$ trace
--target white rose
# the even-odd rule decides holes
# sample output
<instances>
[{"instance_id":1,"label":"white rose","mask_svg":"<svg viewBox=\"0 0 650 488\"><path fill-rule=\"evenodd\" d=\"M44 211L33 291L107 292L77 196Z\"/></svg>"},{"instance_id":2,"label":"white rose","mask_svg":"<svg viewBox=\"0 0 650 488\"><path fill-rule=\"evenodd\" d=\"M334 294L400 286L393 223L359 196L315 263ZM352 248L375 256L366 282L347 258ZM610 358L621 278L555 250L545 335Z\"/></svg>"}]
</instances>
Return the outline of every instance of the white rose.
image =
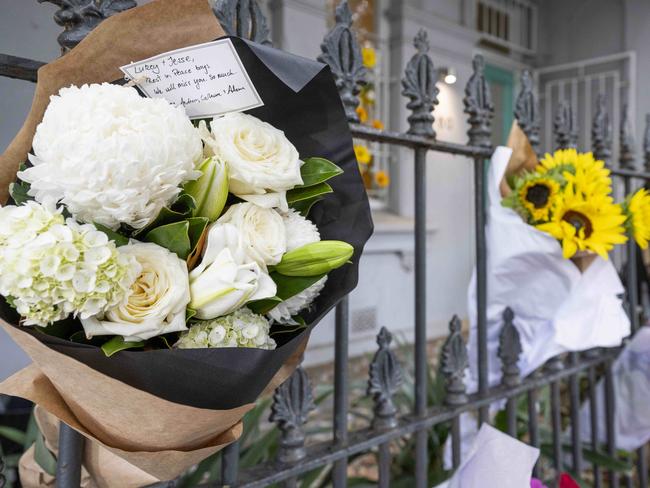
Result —
<instances>
[{"instance_id":1,"label":"white rose","mask_svg":"<svg viewBox=\"0 0 650 488\"><path fill-rule=\"evenodd\" d=\"M171 332L187 330L185 319L187 305L190 299L187 264L173 253L162 247L152 243L142 243L133 241L129 245L118 248L121 254L134 257L141 268L139 275L132 286L130 294L121 303L107 311L103 316L96 316L81 320L87 336L108 335L122 336L127 341L140 341Z\"/></svg>"},{"instance_id":2,"label":"white rose","mask_svg":"<svg viewBox=\"0 0 650 488\"><path fill-rule=\"evenodd\" d=\"M212 120L209 132L204 122L199 127L208 155L217 155L228 164L229 172L229 184L230 192L245 200L267 208L278 207L285 211L288 209L285 192L303 183L300 171L301 161L297 150L281 131L253 116L241 113L230 113Z\"/></svg>"},{"instance_id":3,"label":"white rose","mask_svg":"<svg viewBox=\"0 0 650 488\"><path fill-rule=\"evenodd\" d=\"M240 240L239 231L231 224L213 224L208 232L207 241L201 263L190 274L191 301L189 307L196 311L196 318L207 320L228 314L238 309L250 301L273 297L276 292L276 285L267 273L256 262L252 261L239 244Z\"/></svg>"},{"instance_id":4,"label":"white rose","mask_svg":"<svg viewBox=\"0 0 650 488\"><path fill-rule=\"evenodd\" d=\"M248 255L256 262L266 270L266 265L274 265L280 262L282 256L287 250L286 244L287 240L284 221L281 215L273 209L263 208L247 202L233 205L218 219L216 225L225 224L232 224L238 229L240 241L239 245L243 247Z\"/></svg>"}]
</instances>

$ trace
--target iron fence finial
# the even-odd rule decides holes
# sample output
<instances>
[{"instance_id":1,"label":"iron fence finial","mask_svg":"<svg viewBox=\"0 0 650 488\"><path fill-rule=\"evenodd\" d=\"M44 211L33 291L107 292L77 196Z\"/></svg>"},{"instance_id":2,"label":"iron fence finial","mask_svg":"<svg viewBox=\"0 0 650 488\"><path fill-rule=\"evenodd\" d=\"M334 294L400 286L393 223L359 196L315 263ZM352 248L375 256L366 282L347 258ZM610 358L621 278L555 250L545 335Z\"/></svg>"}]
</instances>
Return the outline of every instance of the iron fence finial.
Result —
<instances>
[{"instance_id":1,"label":"iron fence finial","mask_svg":"<svg viewBox=\"0 0 650 488\"><path fill-rule=\"evenodd\" d=\"M524 70L521 76L521 90L516 99L514 115L520 127L527 137L535 153L539 153L540 137L540 130L539 111L533 88L533 80L530 71Z\"/></svg>"},{"instance_id":2,"label":"iron fence finial","mask_svg":"<svg viewBox=\"0 0 650 488\"><path fill-rule=\"evenodd\" d=\"M334 26L326 35L321 45L321 53L317 59L329 65L333 75L343 103L347 120L352 123L358 123L359 119L356 109L359 104L360 87L366 83L367 70L363 64L363 60L359 44L352 29L352 15L347 1L343 0L337 7L335 14L336 22Z\"/></svg>"},{"instance_id":3,"label":"iron fence finial","mask_svg":"<svg viewBox=\"0 0 650 488\"><path fill-rule=\"evenodd\" d=\"M307 420L309 412L315 408L311 383L305 371L300 365L291 376L275 390L269 420L277 424L281 432L280 447L278 454L278 461L285 463L289 463L298 461L306 456L306 452L304 448L305 438L303 427Z\"/></svg>"},{"instance_id":4,"label":"iron fence finial","mask_svg":"<svg viewBox=\"0 0 650 488\"><path fill-rule=\"evenodd\" d=\"M514 313L510 307L507 307L503 314L504 323L499 336L499 344L497 354L502 363L502 384L510 387L518 385L521 381L518 363L519 357L522 352L522 348L518 331L514 324Z\"/></svg>"},{"instance_id":5,"label":"iron fence finial","mask_svg":"<svg viewBox=\"0 0 650 488\"><path fill-rule=\"evenodd\" d=\"M643 147L644 149L644 165L646 171L650 171L650 113L646 113L646 125L644 135Z\"/></svg>"},{"instance_id":6,"label":"iron fence finial","mask_svg":"<svg viewBox=\"0 0 650 488\"><path fill-rule=\"evenodd\" d=\"M113 15L137 6L136 0L38 0L39 3L51 3L60 8L54 13L54 19L57 24L64 27L64 31L57 38L63 54L72 49L80 42L98 25L107 18Z\"/></svg>"},{"instance_id":7,"label":"iron fence finial","mask_svg":"<svg viewBox=\"0 0 650 488\"><path fill-rule=\"evenodd\" d=\"M390 348L392 340L392 334L383 326L377 336L378 350L375 354L370 366L367 393L374 401L374 416L372 425L374 429L392 428L398 425L396 417L397 411L392 398L399 388L403 381L401 367L394 353Z\"/></svg>"},{"instance_id":8,"label":"iron fence finial","mask_svg":"<svg viewBox=\"0 0 650 488\"><path fill-rule=\"evenodd\" d=\"M597 99L597 104L596 113L593 120L592 127L592 147L594 155L598 160L602 160L606 163L609 163L611 158L612 134L612 129L610 120L606 105L606 98L604 94L600 93Z\"/></svg>"},{"instance_id":9,"label":"iron fence finial","mask_svg":"<svg viewBox=\"0 0 650 488\"><path fill-rule=\"evenodd\" d=\"M578 132L576 117L571 104L568 101L564 100L558 104L558 108L554 120L553 126L556 145L557 149L577 148Z\"/></svg>"},{"instance_id":10,"label":"iron fence finial","mask_svg":"<svg viewBox=\"0 0 650 488\"><path fill-rule=\"evenodd\" d=\"M620 145L619 166L624 169L635 170L634 144L629 117L629 108L627 104L624 104L621 111L620 131L619 136Z\"/></svg>"},{"instance_id":11,"label":"iron fence finial","mask_svg":"<svg viewBox=\"0 0 650 488\"><path fill-rule=\"evenodd\" d=\"M461 321L455 314L449 324L449 328L450 332L441 350L441 371L446 379L446 396L445 401L449 406L462 405L468 401L464 379L465 371L468 365L468 355L466 345L461 333Z\"/></svg>"},{"instance_id":12,"label":"iron fence finial","mask_svg":"<svg viewBox=\"0 0 650 488\"><path fill-rule=\"evenodd\" d=\"M437 78L433 63L428 54L430 48L427 33L422 28L415 37L414 42L417 52L409 61L405 70L405 75L402 81L402 95L410 99L406 107L413 112L408 116L409 127L408 133L412 134L435 137L433 126L434 118L433 114L434 106L438 104L437 96L439 91L436 85Z\"/></svg>"},{"instance_id":13,"label":"iron fence finial","mask_svg":"<svg viewBox=\"0 0 650 488\"><path fill-rule=\"evenodd\" d=\"M261 44L270 45L270 32L266 18L262 12L257 0L216 0L212 7L214 13L227 35L242 37Z\"/></svg>"},{"instance_id":14,"label":"iron fence finial","mask_svg":"<svg viewBox=\"0 0 650 488\"><path fill-rule=\"evenodd\" d=\"M485 64L482 55L476 55L472 61L473 73L468 81L465 90L464 106L465 106L464 112L469 115L468 120L470 127L468 131L470 145L485 147L491 147L491 120L494 114L494 106L492 102L489 86L484 75L484 70Z\"/></svg>"}]
</instances>

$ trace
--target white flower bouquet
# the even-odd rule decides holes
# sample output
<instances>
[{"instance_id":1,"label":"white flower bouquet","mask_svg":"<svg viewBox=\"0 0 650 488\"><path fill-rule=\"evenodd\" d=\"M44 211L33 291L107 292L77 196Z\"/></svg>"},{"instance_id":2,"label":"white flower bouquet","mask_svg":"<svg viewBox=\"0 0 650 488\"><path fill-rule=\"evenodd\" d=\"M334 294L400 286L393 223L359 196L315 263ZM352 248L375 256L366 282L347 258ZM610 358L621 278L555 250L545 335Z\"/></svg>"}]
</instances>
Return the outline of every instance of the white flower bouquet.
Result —
<instances>
[{"instance_id":1,"label":"white flower bouquet","mask_svg":"<svg viewBox=\"0 0 650 488\"><path fill-rule=\"evenodd\" d=\"M74 67L47 84L53 93L33 134L30 153L11 188L12 204L0 208L0 324L32 358L34 364L0 384L0 392L28 398L92 440L85 466L92 476L101 476L96 449L107 449L157 479L170 479L239 436L242 416L263 392L270 392L289 376L300 358L311 328L356 286L359 256L372 231L368 202L358 171L347 123L331 74L321 64L230 38L265 105L244 113L233 112L193 124L183 109L160 98L143 98L135 88L109 84L110 75L91 77L95 84L74 83L90 78L74 56L59 61ZM139 23L139 11L153 12L154 6L144 6L114 20L111 28L100 27L74 52L81 57L112 38L121 23ZM157 2L161 23L172 22L173 2ZM117 59L99 57L92 68L96 74L104 62L113 66ZM195 7L197 18L212 17L209 8ZM194 31L189 38L203 41ZM39 83L47 82L47 69Z\"/></svg>"}]
</instances>

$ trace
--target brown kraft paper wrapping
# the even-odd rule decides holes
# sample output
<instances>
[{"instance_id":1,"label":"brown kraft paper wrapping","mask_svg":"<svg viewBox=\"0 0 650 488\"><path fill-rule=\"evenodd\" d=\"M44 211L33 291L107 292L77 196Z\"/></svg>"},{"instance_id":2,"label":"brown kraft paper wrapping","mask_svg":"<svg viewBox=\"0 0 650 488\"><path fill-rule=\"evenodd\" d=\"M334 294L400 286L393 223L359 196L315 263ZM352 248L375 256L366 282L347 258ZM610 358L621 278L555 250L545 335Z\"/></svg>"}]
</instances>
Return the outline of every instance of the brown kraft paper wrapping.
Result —
<instances>
[{"instance_id":1,"label":"brown kraft paper wrapping","mask_svg":"<svg viewBox=\"0 0 650 488\"><path fill-rule=\"evenodd\" d=\"M64 56L40 68L32 106L23 126L0 158L0 202L7 202L9 184L14 181L19 165L26 160L37 126L42 119L51 95L56 94L62 88L73 84L79 86L86 83L112 82L123 77L120 66L165 52L184 47L211 41L225 34L212 12L207 0L154 0L150 3L121 13L105 20L78 45Z\"/></svg>"},{"instance_id":2,"label":"brown kraft paper wrapping","mask_svg":"<svg viewBox=\"0 0 650 488\"><path fill-rule=\"evenodd\" d=\"M173 403L129 386L94 370L76 360L52 350L27 334L0 320L0 325L32 359L34 363L15 374L0 384L0 393L26 398L35 403L91 440L86 449L85 466L95 481L101 484L101 480L113 476L101 463L112 456L101 452L106 450L159 480L168 480L174 478L190 467L234 441L242 434L241 417L255 405L249 404L230 410L209 410ZM299 363L307 341L306 337L302 344L273 378L264 393L270 392L287 379Z\"/></svg>"}]
</instances>

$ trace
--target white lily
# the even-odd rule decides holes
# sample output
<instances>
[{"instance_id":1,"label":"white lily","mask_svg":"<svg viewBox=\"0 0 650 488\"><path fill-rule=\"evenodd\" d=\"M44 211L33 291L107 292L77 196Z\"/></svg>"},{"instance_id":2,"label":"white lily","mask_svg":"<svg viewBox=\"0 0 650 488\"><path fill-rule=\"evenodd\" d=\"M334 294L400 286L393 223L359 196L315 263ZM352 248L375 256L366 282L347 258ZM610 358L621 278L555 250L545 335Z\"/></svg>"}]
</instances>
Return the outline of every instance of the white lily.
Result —
<instances>
[{"instance_id":1,"label":"white lily","mask_svg":"<svg viewBox=\"0 0 650 488\"><path fill-rule=\"evenodd\" d=\"M208 233L206 246L201 263L189 275L191 300L188 308L195 310L197 318L207 320L229 314L251 301L272 297L276 294L276 285L267 273L253 260L249 258L239 243L239 233L236 227L230 224L213 224Z\"/></svg>"}]
</instances>

